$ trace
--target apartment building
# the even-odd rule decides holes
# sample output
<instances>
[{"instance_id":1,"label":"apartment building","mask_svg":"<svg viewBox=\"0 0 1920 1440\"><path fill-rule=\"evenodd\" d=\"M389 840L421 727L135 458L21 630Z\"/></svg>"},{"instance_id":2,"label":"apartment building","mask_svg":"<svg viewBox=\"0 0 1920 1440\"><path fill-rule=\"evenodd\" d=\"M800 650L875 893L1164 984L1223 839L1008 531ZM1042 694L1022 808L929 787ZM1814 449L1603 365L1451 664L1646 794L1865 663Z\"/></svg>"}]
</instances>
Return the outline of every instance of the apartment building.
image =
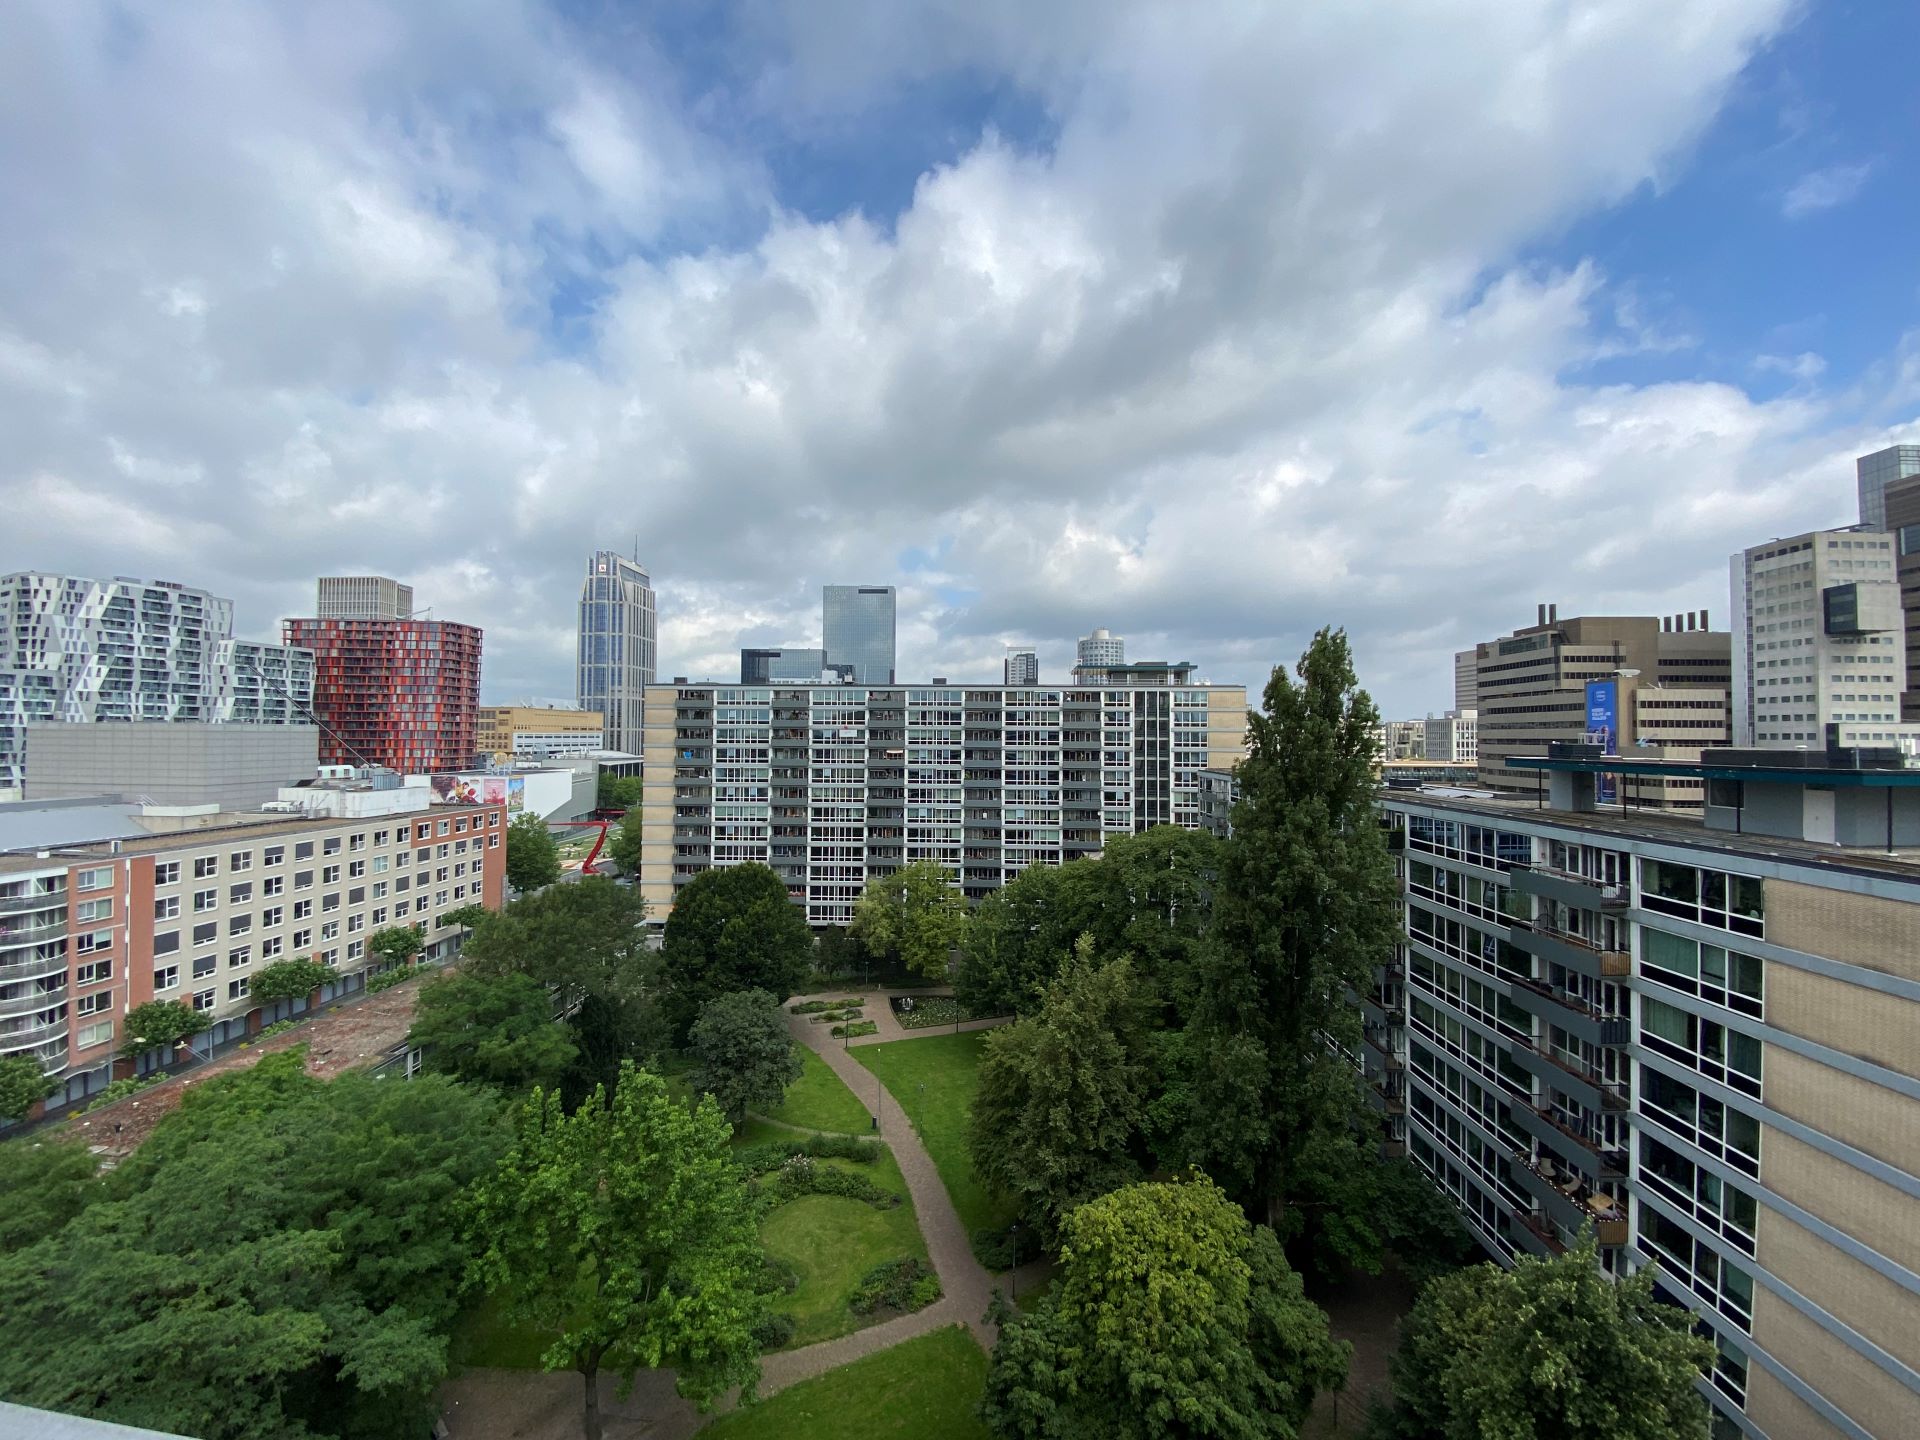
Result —
<instances>
[{"instance_id":1,"label":"apartment building","mask_svg":"<svg viewBox=\"0 0 1920 1440\"><path fill-rule=\"evenodd\" d=\"M321 616L283 620L283 638L314 655L313 711L321 725L320 756L323 764L378 765L409 775L470 767L478 753L476 727L484 636L479 628L451 621L383 618L353 619Z\"/></svg>"},{"instance_id":2,"label":"apartment building","mask_svg":"<svg viewBox=\"0 0 1920 1440\"><path fill-rule=\"evenodd\" d=\"M480 706L476 712L476 741L481 757L502 764L519 757L533 759L584 754L600 750L603 740L603 716L597 711L537 706Z\"/></svg>"},{"instance_id":3,"label":"apartment building","mask_svg":"<svg viewBox=\"0 0 1920 1440\"><path fill-rule=\"evenodd\" d=\"M1509 756L1540 753L1548 743L1579 743L1597 735L1611 752L1626 753L1652 746L1678 746L1690 754L1671 752L1672 758L1690 758L1702 747L1728 743L1727 710L1732 668L1730 635L1709 630L1705 611L1670 617L1586 617L1558 620L1556 606L1541 605L1536 624L1476 648L1476 749L1482 785L1503 793L1532 795L1539 783L1536 773L1510 766ZM1642 779L1630 788L1634 804L1657 808L1697 808L1702 801L1699 783L1682 775L1667 773Z\"/></svg>"},{"instance_id":4,"label":"apartment building","mask_svg":"<svg viewBox=\"0 0 1920 1440\"><path fill-rule=\"evenodd\" d=\"M1888 484L1884 493L1887 529L1892 539L1901 598L1905 661L1902 685L1900 717L1904 725L1920 725L1920 654L1920 473Z\"/></svg>"},{"instance_id":5,"label":"apartment building","mask_svg":"<svg viewBox=\"0 0 1920 1440\"><path fill-rule=\"evenodd\" d=\"M372 576L319 577L317 584L317 617L329 619L371 620L410 619L414 613L414 587L386 577Z\"/></svg>"},{"instance_id":6,"label":"apartment building","mask_svg":"<svg viewBox=\"0 0 1920 1440\"><path fill-rule=\"evenodd\" d=\"M1719 1354L1709 1383L1717 1437L1889 1439L1914 1434L1920 1396L1920 1051L1920 772L1875 765L1876 756L1714 750L1693 764L1608 758L1573 746L1529 762L1545 776L1544 802L1485 794L1383 791L1380 804L1403 893L1404 941L1365 999L1362 1064L1393 1139L1457 1205L1473 1233L1496 1258L1559 1254L1590 1224L1615 1273L1657 1263L1662 1294L1695 1312ZM1708 790L1701 819L1603 807L1600 784L1622 765L1685 769Z\"/></svg>"},{"instance_id":7,"label":"apartment building","mask_svg":"<svg viewBox=\"0 0 1920 1440\"><path fill-rule=\"evenodd\" d=\"M656 920L670 912L676 889L706 869L755 860L773 867L813 924L846 924L867 881L919 860L937 860L971 898L993 891L1027 867L1098 854L1108 837L1166 824L1198 827L1200 770L1229 768L1243 756L1246 703L1245 687L1173 684L1163 674L1148 683L1081 688L985 686L742 686L675 683L648 691L640 883Z\"/></svg>"},{"instance_id":8,"label":"apartment building","mask_svg":"<svg viewBox=\"0 0 1920 1440\"><path fill-rule=\"evenodd\" d=\"M1894 535L1859 527L1780 538L1732 556L1734 741L1764 747L1895 746L1920 749L1920 730L1902 724L1902 692L1906 682L1906 628Z\"/></svg>"},{"instance_id":9,"label":"apartment building","mask_svg":"<svg viewBox=\"0 0 1920 1440\"><path fill-rule=\"evenodd\" d=\"M0 772L0 789L23 784L27 725L40 721L302 724L313 695L313 656L308 650L233 639L233 602L174 582L119 578L104 580L37 572L0 575Z\"/></svg>"},{"instance_id":10,"label":"apartment building","mask_svg":"<svg viewBox=\"0 0 1920 1440\"><path fill-rule=\"evenodd\" d=\"M122 1059L122 1020L132 1007L153 999L186 1001L214 1022L196 1046L209 1049L305 1007L298 1001L266 1009L249 999L252 973L280 959L310 957L338 971L340 980L322 991L322 1002L365 985L367 938L382 927L412 925L426 938L428 959L439 958L458 944L459 931L440 922L447 911L475 903L500 907L505 878L505 805L428 806L418 788L380 793L379 814L346 802L335 815L169 813L148 815L146 824L188 827L144 836L0 857L0 1055L27 1054L66 1083L53 1105L79 1100L116 1076L159 1067L166 1055Z\"/></svg>"}]
</instances>

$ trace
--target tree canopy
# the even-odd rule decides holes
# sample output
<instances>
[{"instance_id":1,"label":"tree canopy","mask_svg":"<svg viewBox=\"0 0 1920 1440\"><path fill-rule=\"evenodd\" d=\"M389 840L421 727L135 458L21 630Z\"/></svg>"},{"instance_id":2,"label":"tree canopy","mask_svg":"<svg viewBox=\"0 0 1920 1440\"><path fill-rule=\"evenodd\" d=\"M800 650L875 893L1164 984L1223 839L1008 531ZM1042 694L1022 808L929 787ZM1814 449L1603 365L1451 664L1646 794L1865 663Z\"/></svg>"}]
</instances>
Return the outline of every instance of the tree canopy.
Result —
<instances>
[{"instance_id":1,"label":"tree canopy","mask_svg":"<svg viewBox=\"0 0 1920 1440\"><path fill-rule=\"evenodd\" d=\"M102 1180L98 1159L81 1140L22 1138L0 1145L0 1255L34 1243L58 1230L101 1192Z\"/></svg>"},{"instance_id":2,"label":"tree canopy","mask_svg":"<svg viewBox=\"0 0 1920 1440\"><path fill-rule=\"evenodd\" d=\"M1357 683L1344 633L1322 629L1298 664L1299 684L1277 667L1265 691L1263 711L1251 714L1232 837L1222 846L1214 928L1195 959L1194 1014L1179 1047L1186 1107L1181 1159L1202 1167L1287 1236L1332 1241L1342 1261L1377 1267L1379 1245L1362 1218L1348 1225L1364 1196L1347 1183L1372 1157L1375 1139L1356 1073L1328 1044L1358 1049L1359 1014L1350 993L1369 988L1373 968L1391 958L1397 932L1397 885L1374 812L1373 731L1378 712Z\"/></svg>"},{"instance_id":3,"label":"tree canopy","mask_svg":"<svg viewBox=\"0 0 1920 1440\"><path fill-rule=\"evenodd\" d=\"M505 877L509 886L524 895L553 884L560 879L562 868L557 844L543 819L533 813L524 813L509 825L506 837Z\"/></svg>"},{"instance_id":4,"label":"tree canopy","mask_svg":"<svg viewBox=\"0 0 1920 1440\"><path fill-rule=\"evenodd\" d=\"M1062 1223L1061 1277L1031 1316L1004 1316L982 1412L991 1430L1009 1440L1141 1440L1294 1440L1317 1392L1343 1383L1350 1347L1330 1339L1325 1315L1309 1301L1270 1231L1249 1225L1241 1211L1212 1183L1198 1176L1184 1183L1138 1183L1109 1193L1070 1212Z\"/></svg>"},{"instance_id":5,"label":"tree canopy","mask_svg":"<svg viewBox=\"0 0 1920 1440\"><path fill-rule=\"evenodd\" d=\"M606 855L623 874L635 875L640 867L642 852L642 830L643 812L637 808L628 811L619 824L610 827L606 847Z\"/></svg>"},{"instance_id":6,"label":"tree canopy","mask_svg":"<svg viewBox=\"0 0 1920 1440\"><path fill-rule=\"evenodd\" d=\"M463 1081L494 1085L511 1092L557 1087L578 1053L568 1027L555 1020L553 999L546 986L525 973L477 974L460 971L433 980L419 991L408 1045L425 1051L424 1068Z\"/></svg>"},{"instance_id":7,"label":"tree canopy","mask_svg":"<svg viewBox=\"0 0 1920 1440\"><path fill-rule=\"evenodd\" d=\"M699 1063L693 1083L716 1100L729 1120L738 1124L750 1107L768 1111L778 1107L787 1087L800 1077L803 1068L776 998L762 989L721 994L707 1003L691 1029L690 1046Z\"/></svg>"},{"instance_id":8,"label":"tree canopy","mask_svg":"<svg viewBox=\"0 0 1920 1440\"><path fill-rule=\"evenodd\" d=\"M1426 1285L1403 1328L1403 1342L1391 1364L1397 1403L1372 1426L1378 1436L1410 1440L1705 1440L1710 1410L1693 1383L1713 1363L1713 1345L1693 1333L1690 1314L1655 1298L1650 1267L1616 1281L1601 1270L1591 1232L1574 1249L1551 1261L1522 1257L1511 1271L1486 1263L1439 1277Z\"/></svg>"},{"instance_id":9,"label":"tree canopy","mask_svg":"<svg viewBox=\"0 0 1920 1440\"><path fill-rule=\"evenodd\" d=\"M447 1341L466 1254L449 1216L494 1163L507 1138L492 1098L429 1076L401 1086L350 1073L328 1084L303 1073L304 1051L297 1048L196 1087L135 1154L98 1182L80 1179L77 1159L66 1182L43 1174L36 1193L54 1197L48 1218L65 1222L0 1259L0 1392L21 1403L220 1440L282 1436L401 1437L425 1433L447 1362Z\"/></svg>"},{"instance_id":10,"label":"tree canopy","mask_svg":"<svg viewBox=\"0 0 1920 1440\"><path fill-rule=\"evenodd\" d=\"M384 927L373 932L367 943L368 952L390 962L410 965L425 947L422 935L410 925Z\"/></svg>"},{"instance_id":11,"label":"tree canopy","mask_svg":"<svg viewBox=\"0 0 1920 1440\"><path fill-rule=\"evenodd\" d=\"M12 1055L0 1059L0 1120L14 1121L23 1118L36 1103L52 1095L59 1087L58 1080L45 1074L37 1062L25 1055Z\"/></svg>"},{"instance_id":12,"label":"tree canopy","mask_svg":"<svg viewBox=\"0 0 1920 1440\"><path fill-rule=\"evenodd\" d=\"M661 955L666 982L668 1015L678 1033L684 1035L707 1002L722 993L761 988L782 1001L801 990L809 974L814 944L803 913L790 899L784 882L766 865L750 863L703 871L678 891L664 931Z\"/></svg>"},{"instance_id":13,"label":"tree canopy","mask_svg":"<svg viewBox=\"0 0 1920 1440\"><path fill-rule=\"evenodd\" d=\"M122 1024L123 1053L132 1054L158 1047L172 1047L210 1028L211 1022L207 1016L183 1001L147 1001L129 1010Z\"/></svg>"},{"instance_id":14,"label":"tree canopy","mask_svg":"<svg viewBox=\"0 0 1920 1440\"><path fill-rule=\"evenodd\" d=\"M674 1366L680 1392L704 1407L736 1384L750 1387L759 1370L753 1328L764 1304L754 1289L762 1258L750 1199L729 1156L730 1128L710 1097L693 1110L673 1098L659 1077L626 1064L611 1095L599 1089L570 1116L550 1093L537 1092L521 1111L517 1138L495 1175L479 1187L473 1209L474 1279L504 1300L509 1318L549 1338L541 1361L548 1369L571 1368L582 1374L587 1440L600 1440L596 1377L603 1367L619 1375L628 1390L639 1367Z\"/></svg>"},{"instance_id":15,"label":"tree canopy","mask_svg":"<svg viewBox=\"0 0 1920 1440\"><path fill-rule=\"evenodd\" d=\"M251 998L262 1004L305 997L338 977L332 969L311 958L296 958L276 962L261 969L253 977L249 993Z\"/></svg>"},{"instance_id":16,"label":"tree canopy","mask_svg":"<svg viewBox=\"0 0 1920 1440\"><path fill-rule=\"evenodd\" d=\"M1022 1199L1023 1211L1050 1243L1062 1217L1079 1203L1140 1178L1151 1160L1145 1132L1150 1084L1147 1011L1128 958L1094 964L1089 936L1047 989L1039 1013L988 1033L968 1132L976 1170L987 1183Z\"/></svg>"},{"instance_id":17,"label":"tree canopy","mask_svg":"<svg viewBox=\"0 0 1920 1440\"><path fill-rule=\"evenodd\" d=\"M936 860L921 860L869 881L855 906L850 933L874 952L895 955L912 972L944 982L949 976L953 951L964 941L968 924L967 903L947 868Z\"/></svg>"}]
</instances>

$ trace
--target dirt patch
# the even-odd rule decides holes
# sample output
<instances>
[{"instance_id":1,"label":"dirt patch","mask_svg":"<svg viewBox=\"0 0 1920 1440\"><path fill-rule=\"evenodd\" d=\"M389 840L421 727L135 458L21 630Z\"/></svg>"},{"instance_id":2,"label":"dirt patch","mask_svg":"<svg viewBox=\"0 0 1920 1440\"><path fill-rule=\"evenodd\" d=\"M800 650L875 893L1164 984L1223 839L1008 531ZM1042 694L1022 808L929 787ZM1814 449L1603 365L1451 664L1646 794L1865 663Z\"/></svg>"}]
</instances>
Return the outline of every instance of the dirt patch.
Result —
<instances>
[{"instance_id":1,"label":"dirt patch","mask_svg":"<svg viewBox=\"0 0 1920 1440\"><path fill-rule=\"evenodd\" d=\"M1360 1435L1370 1401L1391 1399L1388 1363L1398 1344L1398 1324L1411 1309L1418 1291L1406 1274L1389 1258L1380 1276L1352 1275L1315 1298L1328 1313L1333 1337L1353 1343L1347 1386L1339 1394L1319 1396L1304 1432L1305 1440L1329 1440Z\"/></svg>"}]
</instances>

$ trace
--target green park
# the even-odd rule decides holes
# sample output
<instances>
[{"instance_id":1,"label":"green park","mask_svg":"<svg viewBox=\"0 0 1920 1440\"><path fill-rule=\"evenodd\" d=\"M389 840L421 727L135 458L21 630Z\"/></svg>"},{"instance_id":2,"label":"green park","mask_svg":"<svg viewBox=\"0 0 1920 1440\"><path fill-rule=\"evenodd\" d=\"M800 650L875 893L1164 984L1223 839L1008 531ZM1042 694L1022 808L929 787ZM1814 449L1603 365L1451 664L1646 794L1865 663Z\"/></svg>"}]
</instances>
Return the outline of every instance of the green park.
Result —
<instances>
[{"instance_id":1,"label":"green park","mask_svg":"<svg viewBox=\"0 0 1920 1440\"><path fill-rule=\"evenodd\" d=\"M1163 828L1112 841L1100 858L1032 869L971 904L930 861L868 886L843 934L815 936L772 869L748 863L698 873L657 927L634 887L599 877L558 882L561 857L537 826L515 826L507 861L518 899L475 917L459 965L411 984L416 1078L309 1074L301 1046L196 1085L135 1151L109 1170L82 1144L51 1131L0 1146L0 1395L19 1403L216 1440L316 1437L508 1436L712 1436L719 1440L1080 1440L1512 1437L1637 1440L1708 1434L1696 1381L1711 1353L1643 1275L1614 1281L1588 1242L1552 1260L1487 1265L1428 1179L1386 1145L1353 1066L1361 994L1397 934L1397 882L1373 809L1372 704L1357 687L1344 636L1324 631L1296 668L1276 670L1252 722L1231 836Z\"/></svg>"}]
</instances>

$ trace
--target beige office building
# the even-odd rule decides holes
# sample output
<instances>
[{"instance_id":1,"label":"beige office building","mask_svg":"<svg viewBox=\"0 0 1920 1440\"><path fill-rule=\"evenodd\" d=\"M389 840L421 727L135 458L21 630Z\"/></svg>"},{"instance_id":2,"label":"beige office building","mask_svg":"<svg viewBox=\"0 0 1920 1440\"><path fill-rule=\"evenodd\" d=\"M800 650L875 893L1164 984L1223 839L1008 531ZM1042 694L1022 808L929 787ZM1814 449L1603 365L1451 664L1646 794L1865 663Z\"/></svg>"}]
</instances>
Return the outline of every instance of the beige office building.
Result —
<instances>
[{"instance_id":1,"label":"beige office building","mask_svg":"<svg viewBox=\"0 0 1920 1440\"><path fill-rule=\"evenodd\" d=\"M598 711L561 707L519 706L480 706L477 712L476 733L480 754L499 764L517 759L535 759L584 754L603 748L603 715Z\"/></svg>"}]
</instances>

